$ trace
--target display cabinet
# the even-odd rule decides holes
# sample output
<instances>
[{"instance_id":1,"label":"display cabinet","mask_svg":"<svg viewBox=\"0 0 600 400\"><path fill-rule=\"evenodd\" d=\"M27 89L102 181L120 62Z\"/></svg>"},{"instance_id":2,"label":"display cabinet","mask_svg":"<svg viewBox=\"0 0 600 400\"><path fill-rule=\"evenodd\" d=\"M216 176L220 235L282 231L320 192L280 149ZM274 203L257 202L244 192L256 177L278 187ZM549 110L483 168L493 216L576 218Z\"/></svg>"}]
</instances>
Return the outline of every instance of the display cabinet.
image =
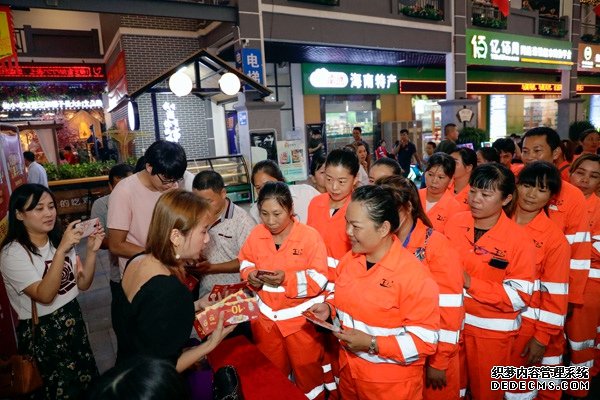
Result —
<instances>
[{"instance_id":1,"label":"display cabinet","mask_svg":"<svg viewBox=\"0 0 600 400\"><path fill-rule=\"evenodd\" d=\"M188 160L188 166L187 170L195 175L199 172L206 170L212 170L220 174L223 178L226 187L227 195L233 202L250 202L252 198L251 193L251 189L249 173L245 159L242 155L228 155L228 156L204 158L193 160Z\"/></svg>"}]
</instances>

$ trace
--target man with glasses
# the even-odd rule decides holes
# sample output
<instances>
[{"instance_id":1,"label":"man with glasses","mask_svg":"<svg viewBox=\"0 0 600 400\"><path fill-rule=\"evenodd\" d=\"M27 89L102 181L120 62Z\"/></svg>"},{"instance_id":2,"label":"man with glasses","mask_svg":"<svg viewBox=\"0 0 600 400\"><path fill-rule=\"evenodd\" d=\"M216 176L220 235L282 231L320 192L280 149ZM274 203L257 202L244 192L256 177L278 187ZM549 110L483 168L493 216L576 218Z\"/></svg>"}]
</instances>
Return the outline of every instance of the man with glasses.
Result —
<instances>
[{"instance_id":1,"label":"man with glasses","mask_svg":"<svg viewBox=\"0 0 600 400\"><path fill-rule=\"evenodd\" d=\"M184 150L179 144L160 140L152 144L145 153L145 168L133 175L121 181L111 194L109 204L107 221L109 250L118 257L121 276L128 259L134 255L144 251L150 222L155 205L162 193L180 187L183 183L183 177L187 167L187 162Z\"/></svg>"}]
</instances>

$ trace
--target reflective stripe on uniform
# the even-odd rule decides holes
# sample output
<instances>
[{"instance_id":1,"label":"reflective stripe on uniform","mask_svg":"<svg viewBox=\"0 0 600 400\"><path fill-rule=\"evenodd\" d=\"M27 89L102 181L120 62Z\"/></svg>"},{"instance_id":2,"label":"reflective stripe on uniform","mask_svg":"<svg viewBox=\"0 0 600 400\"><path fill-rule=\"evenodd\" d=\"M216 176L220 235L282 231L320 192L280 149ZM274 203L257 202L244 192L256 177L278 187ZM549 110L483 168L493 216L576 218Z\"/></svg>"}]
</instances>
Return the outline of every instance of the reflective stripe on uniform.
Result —
<instances>
[{"instance_id":1,"label":"reflective stripe on uniform","mask_svg":"<svg viewBox=\"0 0 600 400\"><path fill-rule=\"evenodd\" d=\"M419 356L417 348L413 338L411 335L406 334L402 335L403 334L394 336L396 339L403 357L406 363L411 363L418 360Z\"/></svg>"},{"instance_id":2,"label":"reflective stripe on uniform","mask_svg":"<svg viewBox=\"0 0 600 400\"><path fill-rule=\"evenodd\" d=\"M458 343L459 338L460 334L460 330L456 331L453 331L441 329L439 331L439 342L449 343L454 345Z\"/></svg>"},{"instance_id":3,"label":"reflective stripe on uniform","mask_svg":"<svg viewBox=\"0 0 600 400\"><path fill-rule=\"evenodd\" d=\"M301 316L302 312L306 310L312 306L312 305L324 302L324 297L325 296L321 295L306 301L296 306L275 311L274 311L259 298L257 300L258 306L262 314L273 321L277 321L286 320Z\"/></svg>"},{"instance_id":4,"label":"reflective stripe on uniform","mask_svg":"<svg viewBox=\"0 0 600 400\"><path fill-rule=\"evenodd\" d=\"M324 384L322 384L312 389L310 392L306 393L305 394L306 397L311 400L315 399L319 394L323 392L325 388Z\"/></svg>"},{"instance_id":5,"label":"reflective stripe on uniform","mask_svg":"<svg viewBox=\"0 0 600 400\"><path fill-rule=\"evenodd\" d=\"M522 292L526 294L531 295L534 286L533 282L523 280L513 279L508 279L503 281L503 287L506 293L510 300L514 310L517 311L527 306L523 300L518 293L518 291Z\"/></svg>"},{"instance_id":6,"label":"reflective stripe on uniform","mask_svg":"<svg viewBox=\"0 0 600 400\"><path fill-rule=\"evenodd\" d=\"M544 310L541 309L539 313L539 321L547 323L553 325L561 327L564 326L565 318L567 316L555 313L554 313Z\"/></svg>"},{"instance_id":7,"label":"reflective stripe on uniform","mask_svg":"<svg viewBox=\"0 0 600 400\"><path fill-rule=\"evenodd\" d=\"M240 271L241 271L245 269L251 267L255 267L255 264L251 262L246 260L242 260L242 262L240 264Z\"/></svg>"},{"instance_id":8,"label":"reflective stripe on uniform","mask_svg":"<svg viewBox=\"0 0 600 400\"><path fill-rule=\"evenodd\" d=\"M527 307L521 314L522 317L528 318L532 320L538 320L539 318L540 309L539 308Z\"/></svg>"},{"instance_id":9,"label":"reflective stripe on uniform","mask_svg":"<svg viewBox=\"0 0 600 400\"><path fill-rule=\"evenodd\" d=\"M570 262L570 269L573 270L589 270L590 268L590 261L589 259L585 260L571 259Z\"/></svg>"},{"instance_id":10,"label":"reflective stripe on uniform","mask_svg":"<svg viewBox=\"0 0 600 400\"><path fill-rule=\"evenodd\" d=\"M323 372L326 373L332 370L332 368L331 364L325 364L327 365L322 365Z\"/></svg>"},{"instance_id":11,"label":"reflective stripe on uniform","mask_svg":"<svg viewBox=\"0 0 600 400\"><path fill-rule=\"evenodd\" d=\"M589 278L593 278L598 279L600 278L600 269L594 268L590 268L589 273Z\"/></svg>"},{"instance_id":12,"label":"reflective stripe on uniform","mask_svg":"<svg viewBox=\"0 0 600 400\"><path fill-rule=\"evenodd\" d=\"M337 384L334 382L329 382L331 383L326 383L324 384L326 389L329 391L337 390Z\"/></svg>"},{"instance_id":13,"label":"reflective stripe on uniform","mask_svg":"<svg viewBox=\"0 0 600 400\"><path fill-rule=\"evenodd\" d=\"M348 314L340 310L337 310L338 317L344 326L359 330L370 335L375 336L393 336L401 334L405 332L405 330L403 327L397 328L389 328L373 326L368 325L361 321L354 319Z\"/></svg>"},{"instance_id":14,"label":"reflective stripe on uniform","mask_svg":"<svg viewBox=\"0 0 600 400\"><path fill-rule=\"evenodd\" d=\"M327 266L330 268L337 268L337 266L339 262L340 261L332 257L327 257Z\"/></svg>"},{"instance_id":15,"label":"reflective stripe on uniform","mask_svg":"<svg viewBox=\"0 0 600 400\"><path fill-rule=\"evenodd\" d=\"M570 346L572 350L577 351L585 350L594 347L594 339L590 339L586 340L577 342L570 340L569 341Z\"/></svg>"},{"instance_id":16,"label":"reflective stripe on uniform","mask_svg":"<svg viewBox=\"0 0 600 400\"><path fill-rule=\"evenodd\" d=\"M541 282L540 285L541 286L540 290L546 292L550 294L559 295L567 295L568 293L568 283L543 282Z\"/></svg>"},{"instance_id":17,"label":"reflective stripe on uniform","mask_svg":"<svg viewBox=\"0 0 600 400\"><path fill-rule=\"evenodd\" d=\"M520 393L506 392L504 394L504 399L507 400L532 400L536 398L538 393L536 392L538 391L533 391L529 392L524 392Z\"/></svg>"},{"instance_id":18,"label":"reflective stripe on uniform","mask_svg":"<svg viewBox=\"0 0 600 400\"><path fill-rule=\"evenodd\" d=\"M521 321L520 314L514 319L485 318L465 313L465 324L471 325L479 328L505 332L513 331L519 329Z\"/></svg>"},{"instance_id":19,"label":"reflective stripe on uniform","mask_svg":"<svg viewBox=\"0 0 600 400\"><path fill-rule=\"evenodd\" d=\"M277 293L285 293L285 288L282 286L280 286L274 287L263 283L262 290L266 292Z\"/></svg>"},{"instance_id":20,"label":"reflective stripe on uniform","mask_svg":"<svg viewBox=\"0 0 600 400\"><path fill-rule=\"evenodd\" d=\"M466 395L466 388L461 388L459 391L459 396L460 398L464 398Z\"/></svg>"},{"instance_id":21,"label":"reflective stripe on uniform","mask_svg":"<svg viewBox=\"0 0 600 400\"><path fill-rule=\"evenodd\" d=\"M561 365L562 363L562 355L558 355L560 356L555 356L543 357L541 361L541 364L544 365Z\"/></svg>"},{"instance_id":22,"label":"reflective stripe on uniform","mask_svg":"<svg viewBox=\"0 0 600 400\"><path fill-rule=\"evenodd\" d=\"M442 307L461 307L463 304L463 295L461 294L440 294L439 297L439 306Z\"/></svg>"},{"instance_id":23,"label":"reflective stripe on uniform","mask_svg":"<svg viewBox=\"0 0 600 400\"><path fill-rule=\"evenodd\" d=\"M568 240L569 244L589 242L591 241L591 237L590 232L576 232L575 234L571 234L565 235L566 239Z\"/></svg>"},{"instance_id":24,"label":"reflective stripe on uniform","mask_svg":"<svg viewBox=\"0 0 600 400\"><path fill-rule=\"evenodd\" d=\"M308 275L308 277L312 279L321 289L322 290L326 288L328 284L328 280L327 277L313 269L307 269L306 272Z\"/></svg>"},{"instance_id":25,"label":"reflective stripe on uniform","mask_svg":"<svg viewBox=\"0 0 600 400\"><path fill-rule=\"evenodd\" d=\"M296 271L297 285L297 297L306 297L308 293L308 284L306 275L306 271L298 271L297 273Z\"/></svg>"},{"instance_id":26,"label":"reflective stripe on uniform","mask_svg":"<svg viewBox=\"0 0 600 400\"><path fill-rule=\"evenodd\" d=\"M581 366L591 368L593 367L594 361L595 360L588 360L582 363L575 363L571 362L570 366L576 366L574 367Z\"/></svg>"}]
</instances>

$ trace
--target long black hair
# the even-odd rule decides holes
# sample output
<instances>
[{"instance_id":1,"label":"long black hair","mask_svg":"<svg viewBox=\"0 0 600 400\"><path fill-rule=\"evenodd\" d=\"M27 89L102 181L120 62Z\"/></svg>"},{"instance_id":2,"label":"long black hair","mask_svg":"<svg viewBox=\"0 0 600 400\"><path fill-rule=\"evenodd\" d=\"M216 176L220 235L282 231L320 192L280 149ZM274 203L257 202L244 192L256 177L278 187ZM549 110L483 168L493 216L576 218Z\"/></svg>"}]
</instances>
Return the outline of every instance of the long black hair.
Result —
<instances>
[{"instance_id":1,"label":"long black hair","mask_svg":"<svg viewBox=\"0 0 600 400\"><path fill-rule=\"evenodd\" d=\"M394 191L394 195L399 205L399 209L401 208L406 210L410 209L410 213L413 221L421 220L427 227L432 228L433 226L424 209L421 203L417 187L413 181L400 175L396 175L377 179L376 184L386 188L389 188Z\"/></svg>"},{"instance_id":2,"label":"long black hair","mask_svg":"<svg viewBox=\"0 0 600 400\"><path fill-rule=\"evenodd\" d=\"M8 215L8 231L5 238L0 246L0 250L9 244L15 241L21 244L27 250L31 253L40 256L39 250L32 242L23 222L17 218L17 211L21 212L30 211L36 207L44 193L48 193L51 197L56 208L56 200L52 192L45 186L38 184L23 184L15 189L10 196ZM53 246L57 248L62 238L62 233L57 217L53 228L48 234L49 239Z\"/></svg>"}]
</instances>

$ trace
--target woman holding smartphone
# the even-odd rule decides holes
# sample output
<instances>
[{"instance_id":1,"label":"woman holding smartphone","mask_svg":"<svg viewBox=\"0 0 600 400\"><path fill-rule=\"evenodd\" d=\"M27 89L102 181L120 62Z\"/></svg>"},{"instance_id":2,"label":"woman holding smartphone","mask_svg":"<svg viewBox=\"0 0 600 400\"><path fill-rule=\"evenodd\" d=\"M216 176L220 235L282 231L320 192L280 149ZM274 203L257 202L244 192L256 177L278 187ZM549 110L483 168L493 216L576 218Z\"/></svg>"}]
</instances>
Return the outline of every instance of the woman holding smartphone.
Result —
<instances>
[{"instance_id":1,"label":"woman holding smartphone","mask_svg":"<svg viewBox=\"0 0 600 400\"><path fill-rule=\"evenodd\" d=\"M259 318L251 322L254 342L264 355L287 376L292 375L296 386L310 399L325 399L324 375L322 361L324 352L322 335L302 316L302 312L314 304L324 301L324 292L327 285L327 253L321 237L317 231L295 219L291 192L284 182L267 182L261 189L257 202L262 222L252 230L241 250L239 257L241 278L248 281L258 294Z\"/></svg>"},{"instance_id":2,"label":"woman holding smartphone","mask_svg":"<svg viewBox=\"0 0 600 400\"><path fill-rule=\"evenodd\" d=\"M103 229L99 227L87 239L87 255L83 263L74 248L82 239L83 227L77 225L78 221L71 222L62 235L57 215L56 204L53 194L44 186L37 184L24 184L15 189L10 197L8 216L8 232L1 246L0 268L10 303L18 316L17 339L20 353L34 356L43 380L43 387L36 397L47 399L79 398L98 373L79 305L76 298L80 290L87 290L91 285L95 271L96 255L104 237ZM40 321L36 321L35 310Z\"/></svg>"},{"instance_id":3,"label":"woman holding smartphone","mask_svg":"<svg viewBox=\"0 0 600 400\"><path fill-rule=\"evenodd\" d=\"M347 232L352 244L352 250L342 258L336 270L335 292L326 302L314 306L310 309L322 319L339 318L343 331L333 334L340 340L341 348L339 354L340 375L339 392L343 400L389 398L410 400L423 398L423 368L427 356L435 353L439 327L438 287L428 271L402 244L395 234L401 223L398 212L399 204L393 189L368 185L356 189L346 212Z\"/></svg>"}]
</instances>

